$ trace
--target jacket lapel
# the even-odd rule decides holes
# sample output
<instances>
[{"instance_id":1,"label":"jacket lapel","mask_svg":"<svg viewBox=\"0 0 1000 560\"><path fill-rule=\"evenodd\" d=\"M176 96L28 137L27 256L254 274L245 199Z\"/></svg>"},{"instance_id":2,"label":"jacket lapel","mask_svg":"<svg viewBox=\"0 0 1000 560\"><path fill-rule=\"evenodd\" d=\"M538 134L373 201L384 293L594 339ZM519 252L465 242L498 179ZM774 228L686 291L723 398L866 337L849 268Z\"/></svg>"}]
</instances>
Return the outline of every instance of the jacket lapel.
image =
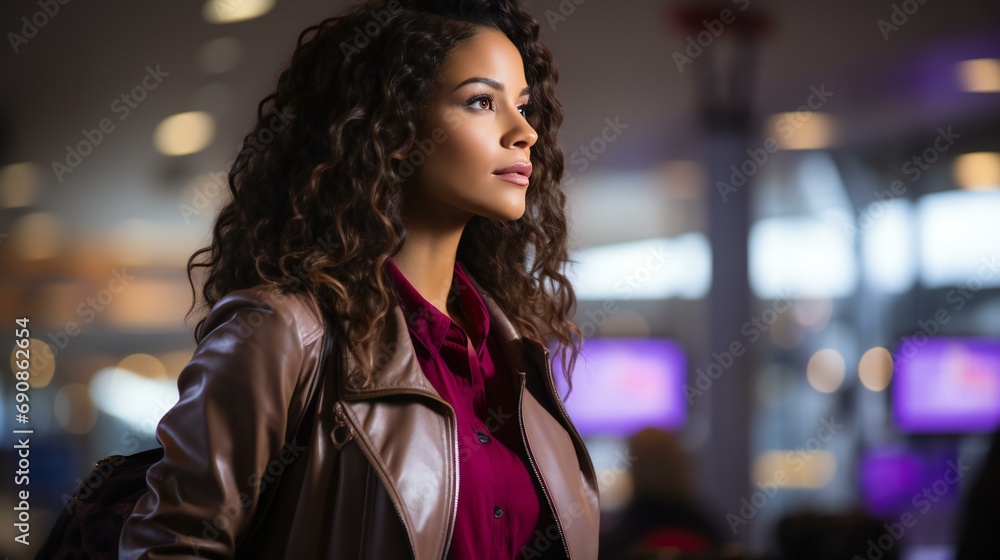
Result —
<instances>
[{"instance_id":1,"label":"jacket lapel","mask_svg":"<svg viewBox=\"0 0 1000 560\"><path fill-rule=\"evenodd\" d=\"M349 381L340 383L341 396L356 429L355 436L367 451L371 465L386 482L386 490L399 511L409 537L415 560L441 560L457 506L457 483L454 465L458 460L455 415L423 373L416 356L401 307L395 304L387 320L376 360L378 365L368 383ZM432 406L418 406L410 400L386 399L378 398L398 394L423 396L434 401ZM343 352L344 371L351 371L356 361L351 352Z\"/></svg>"},{"instance_id":2,"label":"jacket lapel","mask_svg":"<svg viewBox=\"0 0 1000 560\"><path fill-rule=\"evenodd\" d=\"M368 383L350 382L340 384L342 397L348 404L356 426L364 431L360 436L372 454L373 467L380 469L392 487L388 490L410 530L417 560L439 560L444 554L442 543L447 540L455 511L457 484L452 472L456 459L454 413L422 372L409 333L402 308L394 304L383 333L375 371ZM562 522L574 559L591 557L592 552L586 549L597 536L597 487L592 463L568 417L564 416L544 376L548 376L548 350L541 342L522 337L498 304L469 273L469 277L486 304L490 315L491 333L504 353L514 383L520 384L519 375L527 376L538 395L538 400L526 391L524 417L532 420L526 432L542 478L556 495L575 497L572 504L555 503L554 507ZM439 407L401 406L391 400L383 401L376 398L396 394L420 395L439 402ZM346 351L341 358L346 371L350 371L355 362L354 355ZM575 455L580 460L582 450L582 476L565 457ZM415 464L412 457L421 457L421 464ZM584 522L580 522L582 498ZM570 524L578 525L574 531L568 531ZM418 430L413 426L427 426Z\"/></svg>"},{"instance_id":3,"label":"jacket lapel","mask_svg":"<svg viewBox=\"0 0 1000 560\"><path fill-rule=\"evenodd\" d=\"M599 527L599 490L595 470L585 445L562 406L549 365L549 351L543 343L534 339L521 336L493 298L469 274L470 279L482 296L488 308L506 357L519 376L524 377L526 386L533 386L533 391L525 390L522 395L524 430L536 465L550 496L565 537L567 547L573 560L597 558ZM536 540L531 545L544 550Z\"/></svg>"}]
</instances>

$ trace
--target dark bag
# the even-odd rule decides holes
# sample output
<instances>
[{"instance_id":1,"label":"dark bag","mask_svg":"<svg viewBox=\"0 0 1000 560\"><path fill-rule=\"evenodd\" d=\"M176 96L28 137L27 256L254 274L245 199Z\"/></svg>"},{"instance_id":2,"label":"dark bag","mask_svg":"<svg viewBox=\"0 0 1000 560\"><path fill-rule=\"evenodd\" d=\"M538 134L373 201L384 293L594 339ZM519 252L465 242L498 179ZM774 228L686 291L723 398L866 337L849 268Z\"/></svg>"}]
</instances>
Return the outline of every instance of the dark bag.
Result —
<instances>
[{"instance_id":1,"label":"dark bag","mask_svg":"<svg viewBox=\"0 0 1000 560\"><path fill-rule=\"evenodd\" d=\"M146 475L148 468L163 457L163 447L157 447L129 455L110 455L96 462L94 468L77 488L73 496L63 509L35 559L40 560L68 560L72 559L117 560L122 530L136 503L147 491ZM315 413L316 394L332 344L332 339L327 322L324 317L324 336L317 375L311 382L305 412L298 422L294 443L305 445L309 441ZM238 546L237 557L241 556L245 543L249 542L257 529L280 483L280 472L276 483L267 485L246 539ZM91 489L89 480L102 481ZM297 455L289 460L290 465Z\"/></svg>"}]
</instances>

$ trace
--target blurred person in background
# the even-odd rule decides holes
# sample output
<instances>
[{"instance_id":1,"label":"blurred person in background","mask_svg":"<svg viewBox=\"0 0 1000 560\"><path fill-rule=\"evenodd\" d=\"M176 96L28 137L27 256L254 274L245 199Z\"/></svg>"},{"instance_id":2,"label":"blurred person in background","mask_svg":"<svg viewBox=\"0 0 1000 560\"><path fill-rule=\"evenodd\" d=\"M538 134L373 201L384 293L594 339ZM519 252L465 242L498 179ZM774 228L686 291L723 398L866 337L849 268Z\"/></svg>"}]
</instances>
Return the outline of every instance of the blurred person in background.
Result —
<instances>
[{"instance_id":1,"label":"blurred person in background","mask_svg":"<svg viewBox=\"0 0 1000 560\"><path fill-rule=\"evenodd\" d=\"M603 560L615 560L637 556L653 558L659 553L709 554L718 550L725 542L718 528L709 518L695 495L695 482L686 454L673 434L659 428L645 427L628 439L628 451L631 463L630 472L633 483L633 496L620 518L620 522L602 537L599 557Z\"/></svg>"},{"instance_id":2,"label":"blurred person in background","mask_svg":"<svg viewBox=\"0 0 1000 560\"><path fill-rule=\"evenodd\" d=\"M995 532L1000 525L1000 428L992 434L990 447L976 477L966 492L959 520L956 541L957 545L955 560L1000 559L1000 541Z\"/></svg>"}]
</instances>

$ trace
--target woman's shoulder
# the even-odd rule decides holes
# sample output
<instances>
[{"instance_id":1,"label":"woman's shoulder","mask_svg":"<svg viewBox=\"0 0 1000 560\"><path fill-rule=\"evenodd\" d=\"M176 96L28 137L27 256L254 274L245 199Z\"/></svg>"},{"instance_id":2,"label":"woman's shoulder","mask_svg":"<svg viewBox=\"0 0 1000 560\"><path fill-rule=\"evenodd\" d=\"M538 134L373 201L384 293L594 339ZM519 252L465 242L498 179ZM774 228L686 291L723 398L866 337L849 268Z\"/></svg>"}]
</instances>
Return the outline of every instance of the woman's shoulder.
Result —
<instances>
[{"instance_id":1,"label":"woman's shoulder","mask_svg":"<svg viewBox=\"0 0 1000 560\"><path fill-rule=\"evenodd\" d=\"M262 331L268 331L278 328L291 330L285 332L294 332L304 346L316 341L322 334L323 326L321 311L314 298L304 291L282 291L278 285L262 283L251 287L233 290L221 297L213 306L197 330L196 339L200 341L203 337L224 322L234 320L238 321L238 327L249 336Z\"/></svg>"}]
</instances>

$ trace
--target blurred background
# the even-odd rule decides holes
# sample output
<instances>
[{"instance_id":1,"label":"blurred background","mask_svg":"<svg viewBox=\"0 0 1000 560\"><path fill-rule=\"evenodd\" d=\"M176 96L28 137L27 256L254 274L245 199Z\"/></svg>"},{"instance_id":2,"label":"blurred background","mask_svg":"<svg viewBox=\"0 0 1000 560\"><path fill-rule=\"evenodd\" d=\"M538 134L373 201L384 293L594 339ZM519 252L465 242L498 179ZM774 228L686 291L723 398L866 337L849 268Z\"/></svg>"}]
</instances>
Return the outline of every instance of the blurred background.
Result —
<instances>
[{"instance_id":1,"label":"blurred background","mask_svg":"<svg viewBox=\"0 0 1000 560\"><path fill-rule=\"evenodd\" d=\"M587 337L566 407L586 439L601 479L603 557L663 558L667 550L692 555L726 545L735 554L791 558L952 559L982 473L1000 417L1000 9L995 0L701 1L532 0L527 3L556 59L566 117L562 131L580 323ZM16 544L13 523L0 523L0 553L22 558L40 544L67 497L98 458L156 447L155 424L177 399L176 378L195 350L185 260L208 241L213 216L228 195L226 171L303 28L339 11L347 2L240 0L149 4L5 0L0 9L8 45L0 59L0 307L11 368L0 383L4 504L14 504L14 430L30 427L31 547ZM18 423L15 407L18 318L30 318L30 423Z\"/></svg>"}]
</instances>

